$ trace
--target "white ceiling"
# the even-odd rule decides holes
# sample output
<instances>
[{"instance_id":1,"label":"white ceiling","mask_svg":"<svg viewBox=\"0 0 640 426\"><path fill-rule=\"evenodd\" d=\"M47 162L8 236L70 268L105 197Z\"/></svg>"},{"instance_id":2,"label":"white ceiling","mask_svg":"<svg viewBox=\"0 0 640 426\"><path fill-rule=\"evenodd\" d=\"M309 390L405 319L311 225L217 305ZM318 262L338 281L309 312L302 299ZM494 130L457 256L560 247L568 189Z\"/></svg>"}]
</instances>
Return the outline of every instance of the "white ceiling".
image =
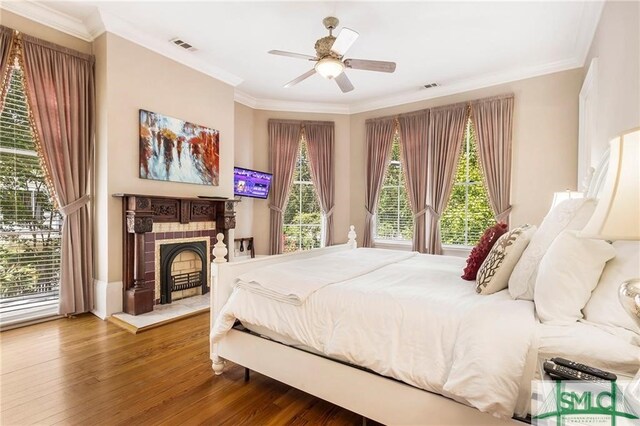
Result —
<instances>
[{"instance_id":1,"label":"white ceiling","mask_svg":"<svg viewBox=\"0 0 640 426\"><path fill-rule=\"evenodd\" d=\"M70 2L3 2L2 7L90 41L106 29L236 86L236 99L253 107L315 111L354 112L433 97L582 66L602 9L602 2L582 1L546 2L284 2L159 2L139 1L117 2L78 1ZM354 91L343 95L335 83L316 75L289 89L282 88L283 84L312 68L311 62L266 54L268 50L277 49L314 55L314 42L327 34L321 19L330 15L340 18L340 27L346 26L359 32L360 37L345 57L393 61L397 63L396 73L391 74L354 70L346 70L355 87ZM190 54L174 46L167 41L178 36L199 50ZM425 90L422 85L436 81L441 87Z\"/></svg>"}]
</instances>

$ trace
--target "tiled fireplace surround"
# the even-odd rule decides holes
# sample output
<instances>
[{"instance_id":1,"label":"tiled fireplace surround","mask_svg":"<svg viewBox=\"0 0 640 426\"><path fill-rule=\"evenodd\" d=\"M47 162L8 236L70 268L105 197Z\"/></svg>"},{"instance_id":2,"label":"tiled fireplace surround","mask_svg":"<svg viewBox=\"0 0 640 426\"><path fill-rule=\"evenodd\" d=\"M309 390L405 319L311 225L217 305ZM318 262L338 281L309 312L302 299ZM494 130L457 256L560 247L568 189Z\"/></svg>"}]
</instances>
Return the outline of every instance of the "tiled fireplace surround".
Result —
<instances>
[{"instance_id":1,"label":"tiled fireplace surround","mask_svg":"<svg viewBox=\"0 0 640 426\"><path fill-rule=\"evenodd\" d=\"M205 241L210 262L213 258L211 248L215 241L216 230L214 222L206 221L208 222L195 222L187 224L173 223L154 223L152 232L146 233L144 237L145 269L145 287L154 289L154 303L159 305L161 292L160 261L160 246L164 244L170 244L200 241ZM206 264L204 270L208 288L211 284L210 268ZM174 300L191 295L200 294L197 290L189 292L185 289L186 294L174 298Z\"/></svg>"}]
</instances>

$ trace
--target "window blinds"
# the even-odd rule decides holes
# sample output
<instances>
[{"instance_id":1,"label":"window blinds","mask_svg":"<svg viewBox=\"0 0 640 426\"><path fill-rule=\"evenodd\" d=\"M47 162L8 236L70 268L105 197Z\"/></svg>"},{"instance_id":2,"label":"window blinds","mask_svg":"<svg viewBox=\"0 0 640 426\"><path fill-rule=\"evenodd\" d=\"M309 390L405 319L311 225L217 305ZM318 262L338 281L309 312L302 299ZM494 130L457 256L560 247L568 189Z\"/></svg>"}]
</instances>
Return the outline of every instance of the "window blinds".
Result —
<instances>
[{"instance_id":1,"label":"window blinds","mask_svg":"<svg viewBox=\"0 0 640 426\"><path fill-rule=\"evenodd\" d=\"M55 209L48 191L30 127L22 72L17 66L11 70L4 107L0 114L0 314L4 319L21 311L32 310L57 302L60 276L60 236L62 221L60 215Z\"/></svg>"}]
</instances>

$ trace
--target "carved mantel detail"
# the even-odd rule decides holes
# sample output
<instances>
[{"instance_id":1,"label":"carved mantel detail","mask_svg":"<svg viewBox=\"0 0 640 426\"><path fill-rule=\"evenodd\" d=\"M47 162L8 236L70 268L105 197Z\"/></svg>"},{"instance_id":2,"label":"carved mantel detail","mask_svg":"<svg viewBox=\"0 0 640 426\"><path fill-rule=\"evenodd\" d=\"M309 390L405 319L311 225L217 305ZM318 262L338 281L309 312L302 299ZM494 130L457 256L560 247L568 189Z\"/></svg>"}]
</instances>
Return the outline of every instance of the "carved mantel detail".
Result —
<instances>
[{"instance_id":1,"label":"carved mantel detail","mask_svg":"<svg viewBox=\"0 0 640 426\"><path fill-rule=\"evenodd\" d=\"M123 199L123 261L124 307L125 312L135 315L153 310L154 296L154 290L144 286L145 266L144 234L152 232L154 222L175 222L185 224L196 222L215 221L217 231L224 233L225 241L229 240L228 230L235 228L235 200L200 198L158 196L134 194L113 194Z\"/></svg>"}]
</instances>

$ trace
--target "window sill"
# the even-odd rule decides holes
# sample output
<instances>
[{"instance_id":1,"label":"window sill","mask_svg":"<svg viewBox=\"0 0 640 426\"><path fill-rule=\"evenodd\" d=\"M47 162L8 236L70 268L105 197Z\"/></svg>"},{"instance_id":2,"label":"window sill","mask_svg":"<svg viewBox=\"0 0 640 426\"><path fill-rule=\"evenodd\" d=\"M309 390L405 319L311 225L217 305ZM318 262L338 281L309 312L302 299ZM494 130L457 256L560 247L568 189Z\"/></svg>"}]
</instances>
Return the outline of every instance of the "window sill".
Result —
<instances>
[{"instance_id":1,"label":"window sill","mask_svg":"<svg viewBox=\"0 0 640 426\"><path fill-rule=\"evenodd\" d=\"M470 253L474 246L451 245L443 245L443 255L458 257L468 257Z\"/></svg>"}]
</instances>

